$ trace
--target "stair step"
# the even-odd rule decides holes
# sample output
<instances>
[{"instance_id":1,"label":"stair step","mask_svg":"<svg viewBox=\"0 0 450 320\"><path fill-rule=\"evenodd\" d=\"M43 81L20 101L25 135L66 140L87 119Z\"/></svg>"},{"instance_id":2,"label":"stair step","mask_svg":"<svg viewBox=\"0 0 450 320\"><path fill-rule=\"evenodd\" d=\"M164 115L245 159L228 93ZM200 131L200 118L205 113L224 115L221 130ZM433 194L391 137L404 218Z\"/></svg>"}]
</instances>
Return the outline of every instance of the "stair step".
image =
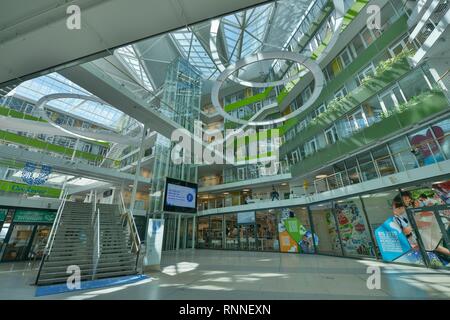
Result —
<instances>
[{"instance_id":1,"label":"stair step","mask_svg":"<svg viewBox=\"0 0 450 320\"><path fill-rule=\"evenodd\" d=\"M133 271L112 272L108 272L97 274L96 278L98 279L100 278L117 277L137 274L137 272L133 270ZM67 280L67 275L66 277L62 277L50 279L42 279L44 280L39 279L38 284L39 285L54 284L61 283L65 283ZM93 276L81 276L81 280L91 280Z\"/></svg>"},{"instance_id":2,"label":"stair step","mask_svg":"<svg viewBox=\"0 0 450 320\"><path fill-rule=\"evenodd\" d=\"M73 264L79 263L92 262L92 255L87 256L79 256L63 258L65 257L50 256L50 260L46 260L44 263L44 267L46 265L50 265L59 264L64 262L68 263L69 262L74 262ZM108 261L125 260L135 258L135 255L131 253L125 253L121 254L116 254L115 256L109 255L104 255L100 257L100 261Z\"/></svg>"},{"instance_id":3,"label":"stair step","mask_svg":"<svg viewBox=\"0 0 450 320\"><path fill-rule=\"evenodd\" d=\"M136 265L136 261L129 260L131 261L126 261L117 263L101 264L99 263L97 267L97 272L105 271L105 269L109 270L113 269L118 270L125 270L134 269ZM41 271L41 275L50 274L57 274L55 273L63 274L67 274L67 269L69 265L62 265L60 266L44 267ZM92 274L94 267L93 263L90 264L78 265L76 266L80 267L81 274Z\"/></svg>"}]
</instances>

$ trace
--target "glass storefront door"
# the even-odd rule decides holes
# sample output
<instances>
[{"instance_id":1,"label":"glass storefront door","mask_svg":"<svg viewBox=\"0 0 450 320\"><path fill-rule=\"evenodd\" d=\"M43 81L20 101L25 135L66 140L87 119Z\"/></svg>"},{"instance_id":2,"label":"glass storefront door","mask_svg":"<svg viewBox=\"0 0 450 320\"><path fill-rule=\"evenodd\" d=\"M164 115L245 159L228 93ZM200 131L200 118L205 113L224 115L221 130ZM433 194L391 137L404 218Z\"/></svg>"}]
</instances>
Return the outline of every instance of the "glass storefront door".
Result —
<instances>
[{"instance_id":1,"label":"glass storefront door","mask_svg":"<svg viewBox=\"0 0 450 320\"><path fill-rule=\"evenodd\" d=\"M323 203L325 204L314 205L310 207L314 231L318 237L318 243L316 246L319 254L320 253L335 255L342 255L341 241L340 240L335 218L333 212L331 203Z\"/></svg>"},{"instance_id":2,"label":"glass storefront door","mask_svg":"<svg viewBox=\"0 0 450 320\"><path fill-rule=\"evenodd\" d=\"M51 226L41 225L37 225L36 228L30 249L27 258L30 259L41 259L43 255L46 244L51 230Z\"/></svg>"},{"instance_id":3,"label":"glass storefront door","mask_svg":"<svg viewBox=\"0 0 450 320\"><path fill-rule=\"evenodd\" d=\"M450 216L450 205L442 205L438 206L433 206L408 209L412 217L414 217L415 225L417 226L418 236L420 237L423 248L427 253L430 265L433 267L450 267L450 232L449 228Z\"/></svg>"},{"instance_id":4,"label":"glass storefront door","mask_svg":"<svg viewBox=\"0 0 450 320\"><path fill-rule=\"evenodd\" d=\"M239 225L239 242L240 250L256 250L256 237L255 228L254 224L247 224L243 225Z\"/></svg>"},{"instance_id":5,"label":"glass storefront door","mask_svg":"<svg viewBox=\"0 0 450 320\"><path fill-rule=\"evenodd\" d=\"M16 224L10 229L10 233L7 237L5 249L3 254L2 261L17 261L26 260L28 257L29 251L35 225L22 225Z\"/></svg>"}]
</instances>

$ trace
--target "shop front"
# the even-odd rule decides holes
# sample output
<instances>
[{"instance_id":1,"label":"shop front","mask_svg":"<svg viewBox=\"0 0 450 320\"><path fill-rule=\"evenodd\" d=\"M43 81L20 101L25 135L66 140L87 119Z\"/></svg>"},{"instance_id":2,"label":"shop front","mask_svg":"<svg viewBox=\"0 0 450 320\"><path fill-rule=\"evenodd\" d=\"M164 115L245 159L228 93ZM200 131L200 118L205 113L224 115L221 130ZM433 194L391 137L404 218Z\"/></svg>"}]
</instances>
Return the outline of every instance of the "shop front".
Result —
<instances>
[{"instance_id":1,"label":"shop front","mask_svg":"<svg viewBox=\"0 0 450 320\"><path fill-rule=\"evenodd\" d=\"M313 253L345 257L379 259L383 261L443 268L450 268L450 180L428 181L415 185L411 185L343 198L332 199L326 202L314 203L304 206L205 216L200 216L197 231L197 248L204 248L234 250L271 251L291 253L309 254Z\"/></svg>"},{"instance_id":2,"label":"shop front","mask_svg":"<svg viewBox=\"0 0 450 320\"><path fill-rule=\"evenodd\" d=\"M3 222L0 221L2 227L0 237L0 243L1 247L0 252L1 262L11 262L22 261L41 258L56 215L55 211L35 209L3 208L0 211L0 218L4 216Z\"/></svg>"}]
</instances>

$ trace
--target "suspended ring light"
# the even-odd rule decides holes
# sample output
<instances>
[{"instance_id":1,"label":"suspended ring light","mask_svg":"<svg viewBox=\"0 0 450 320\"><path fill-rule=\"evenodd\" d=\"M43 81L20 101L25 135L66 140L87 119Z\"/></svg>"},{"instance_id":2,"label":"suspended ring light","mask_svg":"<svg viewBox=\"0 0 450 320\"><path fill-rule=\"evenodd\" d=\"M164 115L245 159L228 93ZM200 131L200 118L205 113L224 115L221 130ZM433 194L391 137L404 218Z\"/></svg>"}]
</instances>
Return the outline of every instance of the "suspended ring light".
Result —
<instances>
[{"instance_id":1,"label":"suspended ring light","mask_svg":"<svg viewBox=\"0 0 450 320\"><path fill-rule=\"evenodd\" d=\"M269 125L279 123L290 119L298 115L306 108L313 104L319 96L324 86L325 81L323 73L318 63L310 58L300 54L288 51L279 51L275 52L268 52L258 53L239 60L234 64L229 65L219 76L212 87L211 96L212 103L217 112L230 121L244 125L259 126ZM233 73L241 68L253 63L266 60L271 60L274 59L280 59L293 61L303 65L312 73L315 80L315 83L313 92L309 99L304 103L303 107L285 116L279 118L266 121L249 121L237 118L224 111L219 100L219 91L223 84ZM272 85L270 81L268 85Z\"/></svg>"}]
</instances>

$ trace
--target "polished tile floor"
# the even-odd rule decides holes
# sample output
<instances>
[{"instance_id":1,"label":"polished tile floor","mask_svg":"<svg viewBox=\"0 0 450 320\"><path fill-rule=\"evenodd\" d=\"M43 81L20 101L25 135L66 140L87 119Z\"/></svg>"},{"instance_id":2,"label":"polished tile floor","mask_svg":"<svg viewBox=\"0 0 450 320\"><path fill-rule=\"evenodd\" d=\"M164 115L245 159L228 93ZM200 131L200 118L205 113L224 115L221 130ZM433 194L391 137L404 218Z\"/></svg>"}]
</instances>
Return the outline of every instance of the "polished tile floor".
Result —
<instances>
[{"instance_id":1,"label":"polished tile floor","mask_svg":"<svg viewBox=\"0 0 450 320\"><path fill-rule=\"evenodd\" d=\"M263 299L267 300L282 299L444 299L450 299L450 272L415 267L385 264L371 260L359 260L324 256L253 252L242 252L207 250L184 250L177 252L165 252L162 257L161 272L152 272L150 280L128 285L40 297L39 299L168 299L206 300L213 299ZM0 299L34 299L35 287L31 285L37 272L28 263L12 264L3 262L0 266ZM379 266L381 270L381 288L371 290L367 288L367 266Z\"/></svg>"}]
</instances>

